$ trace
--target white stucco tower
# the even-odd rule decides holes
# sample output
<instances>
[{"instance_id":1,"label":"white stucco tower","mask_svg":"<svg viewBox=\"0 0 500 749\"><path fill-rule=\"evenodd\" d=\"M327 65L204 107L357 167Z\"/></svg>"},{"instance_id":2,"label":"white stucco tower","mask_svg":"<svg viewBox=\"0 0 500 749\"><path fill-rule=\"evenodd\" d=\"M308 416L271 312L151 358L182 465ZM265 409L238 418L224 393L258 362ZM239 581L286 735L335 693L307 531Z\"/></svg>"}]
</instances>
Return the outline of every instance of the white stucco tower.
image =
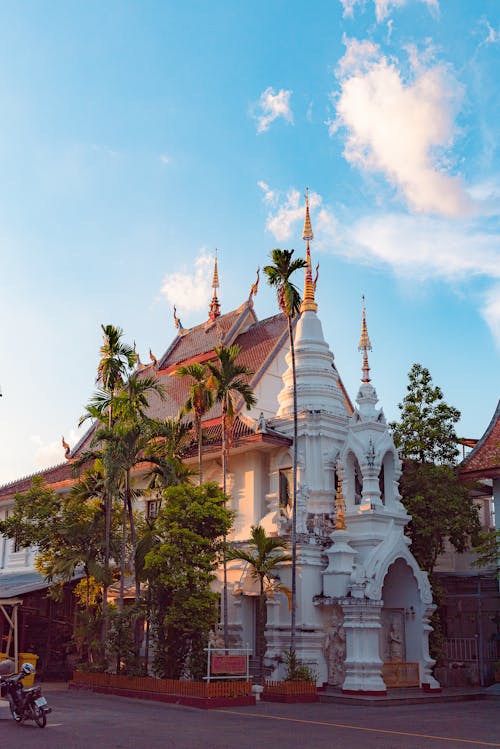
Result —
<instances>
[{"instance_id":1,"label":"white stucco tower","mask_svg":"<svg viewBox=\"0 0 500 749\"><path fill-rule=\"evenodd\" d=\"M307 194L303 238L307 244L303 301L294 331L297 418L296 575L296 656L313 667L319 684L329 684L348 693L385 693L388 685L421 685L427 689L440 688L430 673L433 663L428 652L429 618L434 609L427 575L419 569L403 530L409 519L397 489L402 466L369 374L368 352L371 348L363 303L360 349L363 354L362 378L354 409L345 391L321 326L315 294L317 277L313 280L310 244L313 238ZM294 425L293 361L288 350L276 416L266 421L266 427L289 438L287 443L268 454L269 486L262 505L268 510L258 520L269 534L290 536L292 528L291 491ZM284 652L290 648L291 601L283 594L270 593L267 603L266 660L277 678L282 672L280 661ZM288 562L276 570L281 584L291 589L291 566ZM237 591L242 593L239 601L251 595L243 571ZM241 620L242 637L251 629Z\"/></svg>"},{"instance_id":2,"label":"white stucco tower","mask_svg":"<svg viewBox=\"0 0 500 749\"><path fill-rule=\"evenodd\" d=\"M324 573L324 602L329 599L342 610L345 648L343 691L349 693L385 693L387 681L405 682L405 673L429 690L439 688L431 673L432 662L428 652L429 618L434 608L427 574L421 571L409 548L410 541L403 531L410 518L401 503L398 488L401 464L382 410L376 407L378 398L369 376L368 352L371 348L366 322L366 315L363 298L362 328L359 348L363 353L363 376L356 400L357 407L351 418L346 439L339 456L339 466L344 477L343 488L345 499L345 530L336 530L332 535L333 545L326 551L330 562ZM353 567L348 577L349 561Z\"/></svg>"}]
</instances>

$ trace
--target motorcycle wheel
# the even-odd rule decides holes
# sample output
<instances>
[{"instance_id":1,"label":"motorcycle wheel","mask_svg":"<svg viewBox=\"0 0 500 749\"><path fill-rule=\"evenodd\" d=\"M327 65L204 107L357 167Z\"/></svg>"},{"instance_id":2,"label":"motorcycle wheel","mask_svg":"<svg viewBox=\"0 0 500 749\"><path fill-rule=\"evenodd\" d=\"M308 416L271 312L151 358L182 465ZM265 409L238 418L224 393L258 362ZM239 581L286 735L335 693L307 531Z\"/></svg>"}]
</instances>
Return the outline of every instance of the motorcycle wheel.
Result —
<instances>
[{"instance_id":1,"label":"motorcycle wheel","mask_svg":"<svg viewBox=\"0 0 500 749\"><path fill-rule=\"evenodd\" d=\"M13 718L17 723L20 723L22 719L21 716L15 714L15 709L14 705L10 702L9 703L10 710Z\"/></svg>"},{"instance_id":2,"label":"motorcycle wheel","mask_svg":"<svg viewBox=\"0 0 500 749\"><path fill-rule=\"evenodd\" d=\"M32 708L33 719L38 727L42 728L46 726L47 719L45 711L33 704L31 710Z\"/></svg>"}]
</instances>

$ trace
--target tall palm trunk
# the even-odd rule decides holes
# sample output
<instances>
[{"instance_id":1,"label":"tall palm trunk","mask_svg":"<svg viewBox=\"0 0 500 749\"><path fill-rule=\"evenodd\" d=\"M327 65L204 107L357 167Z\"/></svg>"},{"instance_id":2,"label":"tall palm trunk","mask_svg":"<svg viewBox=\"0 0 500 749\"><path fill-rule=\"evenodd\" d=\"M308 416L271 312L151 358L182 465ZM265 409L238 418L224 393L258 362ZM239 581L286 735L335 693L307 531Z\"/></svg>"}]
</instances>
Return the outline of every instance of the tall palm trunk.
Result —
<instances>
[{"instance_id":1,"label":"tall palm trunk","mask_svg":"<svg viewBox=\"0 0 500 749\"><path fill-rule=\"evenodd\" d=\"M261 575L260 580L260 593L258 603L257 632L258 657L259 659L259 680L261 684L263 683L264 675L265 636L265 631L266 615L265 604L264 579Z\"/></svg>"},{"instance_id":2,"label":"tall palm trunk","mask_svg":"<svg viewBox=\"0 0 500 749\"><path fill-rule=\"evenodd\" d=\"M228 595L227 572L227 561L226 552L227 536L224 534L223 541L224 546L223 549L223 628L224 646L227 651L229 638L228 617ZM227 445L226 422L227 415L225 403L223 404L222 425L222 462L223 484L223 491L225 498L227 487Z\"/></svg>"},{"instance_id":3,"label":"tall palm trunk","mask_svg":"<svg viewBox=\"0 0 500 749\"><path fill-rule=\"evenodd\" d=\"M199 475L199 485L201 486L203 482L202 454L202 429L201 418L197 416L196 421L197 430L198 448L198 453Z\"/></svg>"},{"instance_id":4,"label":"tall palm trunk","mask_svg":"<svg viewBox=\"0 0 500 749\"><path fill-rule=\"evenodd\" d=\"M109 578L110 556L111 517L112 503L112 497L108 487L105 491L105 538L104 561L104 575L102 599L102 616L101 639L101 652L103 661L105 657L105 644L107 639L108 629L108 586ZM112 407L110 403L108 417L108 429L112 430Z\"/></svg>"},{"instance_id":5,"label":"tall palm trunk","mask_svg":"<svg viewBox=\"0 0 500 749\"><path fill-rule=\"evenodd\" d=\"M293 455L292 478L292 495L293 499L292 512L292 538L291 603L291 651L295 653L296 637L296 574L297 540L296 529L297 507L296 499L297 487L297 464L298 450L297 446L298 434L298 426L296 377L295 356L292 323L291 317L287 316L292 366L293 400Z\"/></svg>"},{"instance_id":6,"label":"tall palm trunk","mask_svg":"<svg viewBox=\"0 0 500 749\"><path fill-rule=\"evenodd\" d=\"M130 531L131 544L135 560L135 552L137 545L137 537L135 523L133 515L132 495L131 491L130 472L130 468L127 468L125 476L125 493L128 516ZM141 617L137 616L134 627L134 648L136 657L139 657L144 635ZM139 602L141 595L140 577L137 569L134 563L135 602Z\"/></svg>"}]
</instances>

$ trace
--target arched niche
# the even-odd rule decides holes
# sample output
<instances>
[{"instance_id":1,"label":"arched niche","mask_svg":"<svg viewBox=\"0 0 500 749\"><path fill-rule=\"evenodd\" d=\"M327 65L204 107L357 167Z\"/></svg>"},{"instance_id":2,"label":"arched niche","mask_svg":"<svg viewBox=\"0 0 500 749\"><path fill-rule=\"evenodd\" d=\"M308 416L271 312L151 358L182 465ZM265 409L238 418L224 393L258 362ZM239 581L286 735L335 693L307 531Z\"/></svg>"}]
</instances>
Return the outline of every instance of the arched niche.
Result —
<instances>
[{"instance_id":1,"label":"arched niche","mask_svg":"<svg viewBox=\"0 0 500 749\"><path fill-rule=\"evenodd\" d=\"M422 611L420 594L418 584L412 569L403 558L397 558L389 567L385 577L382 589L383 608L381 614L380 657L384 662L420 662L422 658Z\"/></svg>"},{"instance_id":2,"label":"arched niche","mask_svg":"<svg viewBox=\"0 0 500 749\"><path fill-rule=\"evenodd\" d=\"M353 451L349 451L345 460L345 488L344 492L346 501L347 504L353 506L360 505L362 500L362 489L363 483L361 469L356 456Z\"/></svg>"},{"instance_id":3,"label":"arched niche","mask_svg":"<svg viewBox=\"0 0 500 749\"><path fill-rule=\"evenodd\" d=\"M390 504L394 499L394 484L396 476L395 469L395 459L392 451L387 451L385 454L381 463L381 467L379 477L379 485L383 504Z\"/></svg>"}]
</instances>

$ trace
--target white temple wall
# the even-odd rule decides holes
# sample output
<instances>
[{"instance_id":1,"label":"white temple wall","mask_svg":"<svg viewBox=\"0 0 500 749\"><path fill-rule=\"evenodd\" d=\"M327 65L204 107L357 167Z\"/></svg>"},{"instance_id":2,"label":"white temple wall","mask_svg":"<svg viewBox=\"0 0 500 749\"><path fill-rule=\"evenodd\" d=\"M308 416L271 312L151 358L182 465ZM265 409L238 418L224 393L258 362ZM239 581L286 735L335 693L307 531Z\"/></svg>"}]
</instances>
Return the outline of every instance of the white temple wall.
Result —
<instances>
[{"instance_id":1,"label":"white temple wall","mask_svg":"<svg viewBox=\"0 0 500 749\"><path fill-rule=\"evenodd\" d=\"M254 394L257 400L256 405L249 411L244 410L244 414L249 416L254 419L258 419L261 412L264 414L265 418L270 418L274 417L278 408L278 395L283 386L283 380L282 378L287 366L285 357L288 346L288 338L286 342L282 347L273 360L262 377L258 382L254 388Z\"/></svg>"}]
</instances>

